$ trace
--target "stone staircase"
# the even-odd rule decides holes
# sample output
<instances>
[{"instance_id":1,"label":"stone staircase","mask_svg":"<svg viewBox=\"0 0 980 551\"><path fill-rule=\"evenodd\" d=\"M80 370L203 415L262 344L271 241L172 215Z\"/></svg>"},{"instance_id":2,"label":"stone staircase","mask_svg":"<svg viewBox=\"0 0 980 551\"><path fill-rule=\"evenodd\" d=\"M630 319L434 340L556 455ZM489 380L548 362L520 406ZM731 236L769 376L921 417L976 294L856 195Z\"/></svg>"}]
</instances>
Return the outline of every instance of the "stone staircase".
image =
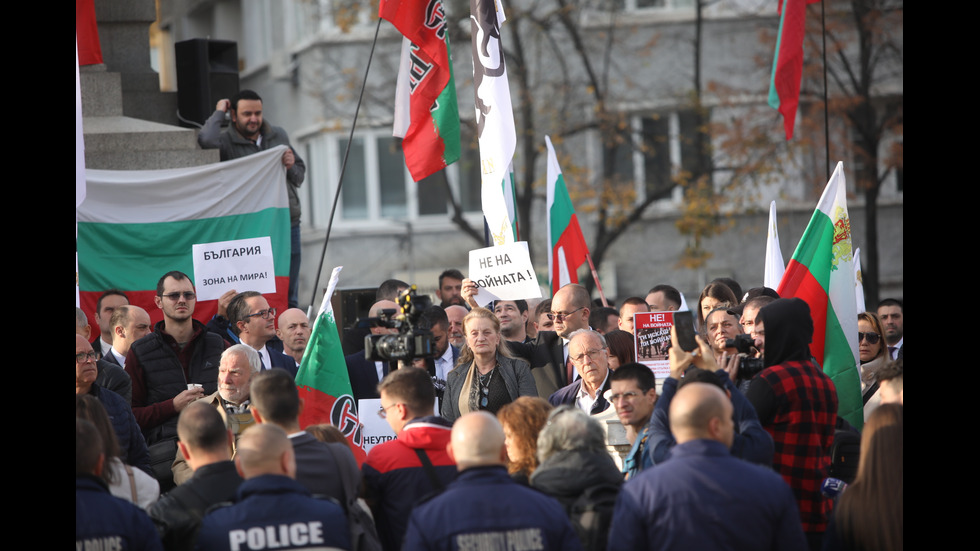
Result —
<instances>
[{"instance_id":1,"label":"stone staircase","mask_svg":"<svg viewBox=\"0 0 980 551\"><path fill-rule=\"evenodd\" d=\"M83 66L80 72L86 167L92 169L136 170L162 169L195 166L219 162L218 150L202 150L198 147L194 130L131 117L123 116L123 94L120 74L106 71L105 65ZM159 92L161 101L176 105L176 101L168 101L167 95Z\"/></svg>"}]
</instances>

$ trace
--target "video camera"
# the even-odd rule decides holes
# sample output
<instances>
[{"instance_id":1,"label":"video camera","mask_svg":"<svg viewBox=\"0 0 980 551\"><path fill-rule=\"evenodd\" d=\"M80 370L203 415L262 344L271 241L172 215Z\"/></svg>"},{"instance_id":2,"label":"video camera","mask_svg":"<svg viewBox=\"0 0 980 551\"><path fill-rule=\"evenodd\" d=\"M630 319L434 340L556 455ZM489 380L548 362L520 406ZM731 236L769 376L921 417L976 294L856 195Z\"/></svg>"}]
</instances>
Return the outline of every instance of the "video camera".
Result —
<instances>
[{"instance_id":1,"label":"video camera","mask_svg":"<svg viewBox=\"0 0 980 551\"><path fill-rule=\"evenodd\" d=\"M380 312L378 317L365 319L376 327L394 328L398 330L397 334L371 335L365 336L365 358L370 361L395 361L402 360L409 361L416 358L426 358L434 356L433 336L428 328L423 329L418 327L422 314L432 303L427 295L418 295L416 286L412 285L410 289L403 291L397 298L398 309L385 309Z\"/></svg>"},{"instance_id":2,"label":"video camera","mask_svg":"<svg viewBox=\"0 0 980 551\"><path fill-rule=\"evenodd\" d=\"M739 354L739 368L737 378L738 381L749 380L764 369L763 359L750 356L756 352L754 339L749 334L739 334L733 339L726 339L725 348L735 348Z\"/></svg>"}]
</instances>

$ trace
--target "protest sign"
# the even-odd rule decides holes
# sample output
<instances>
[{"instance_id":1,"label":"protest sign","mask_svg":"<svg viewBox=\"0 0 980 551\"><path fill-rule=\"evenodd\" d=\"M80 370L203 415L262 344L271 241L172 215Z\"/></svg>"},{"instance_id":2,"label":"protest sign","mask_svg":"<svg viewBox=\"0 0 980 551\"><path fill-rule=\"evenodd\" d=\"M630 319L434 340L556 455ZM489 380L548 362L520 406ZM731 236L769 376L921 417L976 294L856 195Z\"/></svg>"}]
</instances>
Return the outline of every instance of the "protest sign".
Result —
<instances>
[{"instance_id":1,"label":"protest sign","mask_svg":"<svg viewBox=\"0 0 980 551\"><path fill-rule=\"evenodd\" d=\"M373 447L396 438L394 431L385 419L376 414L382 408L380 399L360 399L358 403L359 420L362 428L363 442L363 448L367 453ZM440 410L440 405L438 397L436 397L433 410L437 415Z\"/></svg>"},{"instance_id":2,"label":"protest sign","mask_svg":"<svg viewBox=\"0 0 980 551\"><path fill-rule=\"evenodd\" d=\"M515 300L541 297L541 293L529 255L526 241L479 249L470 251L469 264L469 278L478 286L478 292L474 298L481 307L495 300Z\"/></svg>"},{"instance_id":3,"label":"protest sign","mask_svg":"<svg viewBox=\"0 0 980 551\"><path fill-rule=\"evenodd\" d=\"M639 312L634 314L635 351L636 361L650 367L659 382L668 377L670 373L667 352L671 342L670 332L674 322L673 312L666 311L664 312Z\"/></svg>"},{"instance_id":4,"label":"protest sign","mask_svg":"<svg viewBox=\"0 0 980 551\"><path fill-rule=\"evenodd\" d=\"M381 399L360 399L358 403L359 420L362 425L362 437L363 447L366 453L374 446L394 439L396 436L393 430L386 420L375 413L381 410Z\"/></svg>"},{"instance_id":5,"label":"protest sign","mask_svg":"<svg viewBox=\"0 0 980 551\"><path fill-rule=\"evenodd\" d=\"M194 244L192 250L196 290L199 300L217 299L228 290L255 291L265 294L276 292L275 275L271 239L267 236L255 238L199 244Z\"/></svg>"}]
</instances>

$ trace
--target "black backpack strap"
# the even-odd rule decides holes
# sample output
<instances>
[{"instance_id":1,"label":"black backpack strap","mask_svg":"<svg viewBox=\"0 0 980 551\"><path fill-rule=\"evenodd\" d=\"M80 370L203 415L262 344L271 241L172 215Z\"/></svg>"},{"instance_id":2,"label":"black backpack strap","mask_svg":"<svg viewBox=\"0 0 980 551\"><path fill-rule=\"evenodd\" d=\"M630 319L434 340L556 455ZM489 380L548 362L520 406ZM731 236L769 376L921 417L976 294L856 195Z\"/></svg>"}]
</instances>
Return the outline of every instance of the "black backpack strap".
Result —
<instances>
[{"instance_id":1,"label":"black backpack strap","mask_svg":"<svg viewBox=\"0 0 980 551\"><path fill-rule=\"evenodd\" d=\"M439 479L431 462L425 451L422 449L414 449L425 471L429 478L432 485L435 490L441 492L445 487L441 480Z\"/></svg>"}]
</instances>

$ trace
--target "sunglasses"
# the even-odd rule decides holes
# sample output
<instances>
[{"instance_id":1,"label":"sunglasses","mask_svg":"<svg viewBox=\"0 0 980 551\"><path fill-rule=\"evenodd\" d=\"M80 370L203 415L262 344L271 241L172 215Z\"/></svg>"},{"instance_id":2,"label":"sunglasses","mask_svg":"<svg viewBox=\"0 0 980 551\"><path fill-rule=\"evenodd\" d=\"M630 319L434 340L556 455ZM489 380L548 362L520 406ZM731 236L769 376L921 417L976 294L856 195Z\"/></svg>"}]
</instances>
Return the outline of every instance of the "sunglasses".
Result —
<instances>
[{"instance_id":1,"label":"sunglasses","mask_svg":"<svg viewBox=\"0 0 980 551\"><path fill-rule=\"evenodd\" d=\"M858 332L859 341L866 340L869 344L873 345L877 344L880 340L880 336L876 333L872 332Z\"/></svg>"}]
</instances>

